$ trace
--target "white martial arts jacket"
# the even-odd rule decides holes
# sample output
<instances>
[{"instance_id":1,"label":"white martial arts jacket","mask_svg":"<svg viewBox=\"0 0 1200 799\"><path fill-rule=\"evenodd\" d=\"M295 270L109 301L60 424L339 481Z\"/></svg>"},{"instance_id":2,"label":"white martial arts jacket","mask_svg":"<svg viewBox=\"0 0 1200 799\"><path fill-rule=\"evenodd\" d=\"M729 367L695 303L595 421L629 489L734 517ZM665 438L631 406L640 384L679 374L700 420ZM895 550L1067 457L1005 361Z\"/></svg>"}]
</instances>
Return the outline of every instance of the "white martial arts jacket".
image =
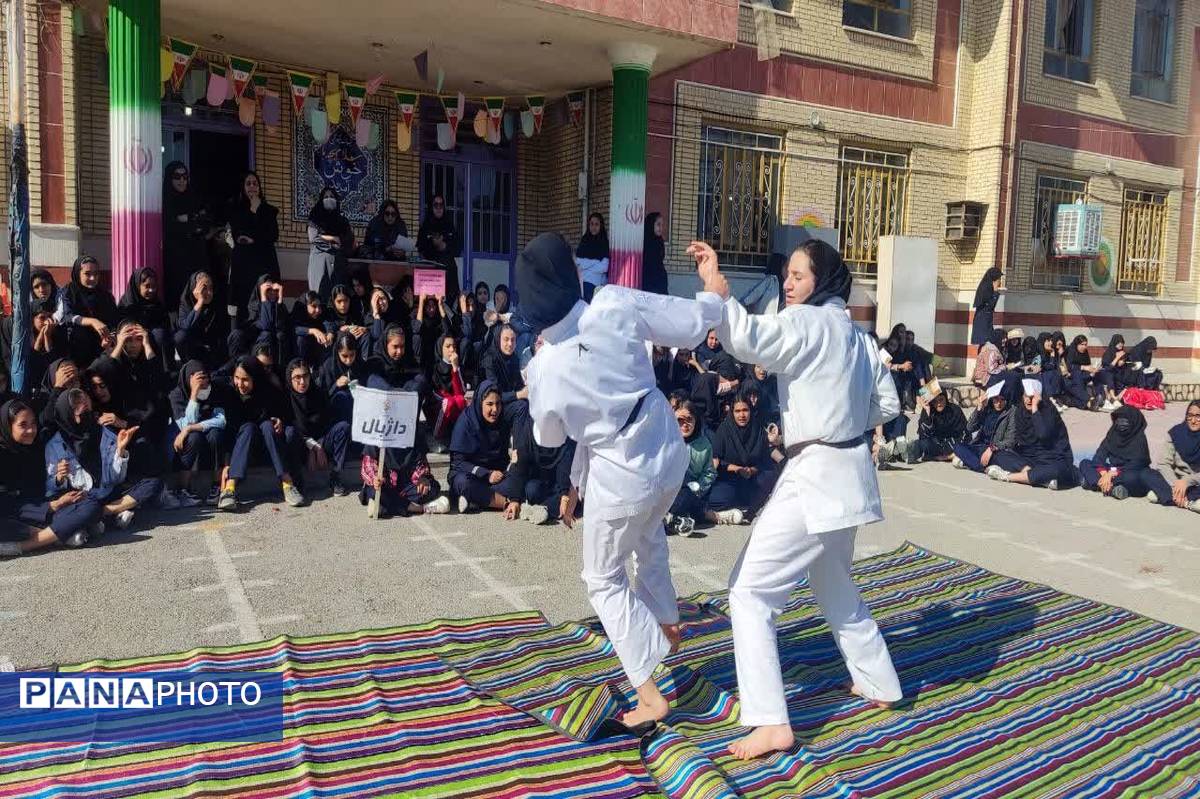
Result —
<instances>
[{"instance_id":1,"label":"white martial arts jacket","mask_svg":"<svg viewBox=\"0 0 1200 799\"><path fill-rule=\"evenodd\" d=\"M783 439L788 446L810 441L845 442L862 438L865 432L900 415L900 406L891 375L880 359L878 346L849 319L844 302L836 298L821 306L791 305L775 316L751 316L734 298L725 301L723 320L717 331L725 350L741 362L760 365L777 376ZM789 486L800 492L806 529L811 535L879 521L883 518L876 472L866 441L853 449L813 445L787 462L779 487Z\"/></svg>"},{"instance_id":2,"label":"white martial arts jacket","mask_svg":"<svg viewBox=\"0 0 1200 799\"><path fill-rule=\"evenodd\" d=\"M528 366L529 403L536 443L545 447L558 447L569 437L577 442L571 482L586 496L587 514L602 519L613 519L645 513L667 492L678 492L689 460L673 411L656 385L647 342L666 347L695 347L721 319L722 305L719 295L701 292L695 301L609 285L597 290L590 306L579 300L566 318L542 332L543 345ZM632 423L624 427L640 397L646 398Z\"/></svg>"}]
</instances>

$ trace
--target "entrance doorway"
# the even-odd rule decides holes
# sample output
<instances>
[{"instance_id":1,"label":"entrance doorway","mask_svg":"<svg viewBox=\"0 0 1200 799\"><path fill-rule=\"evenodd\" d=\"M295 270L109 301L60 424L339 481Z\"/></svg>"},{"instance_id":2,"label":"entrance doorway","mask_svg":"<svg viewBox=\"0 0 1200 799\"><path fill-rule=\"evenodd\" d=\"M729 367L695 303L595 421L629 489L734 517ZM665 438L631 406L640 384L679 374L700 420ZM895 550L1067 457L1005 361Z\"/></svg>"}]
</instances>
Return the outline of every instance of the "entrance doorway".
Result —
<instances>
[{"instance_id":1,"label":"entrance doorway","mask_svg":"<svg viewBox=\"0 0 1200 799\"><path fill-rule=\"evenodd\" d=\"M220 110L195 107L190 115L185 114L182 106L164 105L162 110L163 126L163 162L181 161L188 167L191 179L191 189L198 194L216 219L223 218L225 205L239 192L241 179L253 166L253 149L250 129L242 126L235 116ZM272 187L264 187L266 193Z\"/></svg>"}]
</instances>

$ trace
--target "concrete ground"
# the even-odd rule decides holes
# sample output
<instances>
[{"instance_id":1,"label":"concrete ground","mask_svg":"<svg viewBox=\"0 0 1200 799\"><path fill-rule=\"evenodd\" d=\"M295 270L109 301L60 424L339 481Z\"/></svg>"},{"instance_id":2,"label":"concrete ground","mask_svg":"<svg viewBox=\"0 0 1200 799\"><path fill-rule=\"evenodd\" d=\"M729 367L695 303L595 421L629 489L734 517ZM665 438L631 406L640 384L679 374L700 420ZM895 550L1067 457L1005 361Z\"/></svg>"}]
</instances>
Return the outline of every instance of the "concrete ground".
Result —
<instances>
[{"instance_id":1,"label":"concrete ground","mask_svg":"<svg viewBox=\"0 0 1200 799\"><path fill-rule=\"evenodd\" d=\"M342 499L321 498L308 508L292 509L269 499L240 514L146 511L130 531L106 536L102 544L77 551L56 550L0 563L0 667L30 668L102 657L126 657L253 641L282 634L306 635L535 608L557 622L591 615L579 577L579 535L561 526L534 527L524 522L504 522L496 513L370 521L354 496ZM1167 622L1200 630L1200 515L1132 499L1122 502L1078 490L1056 493L993 481L943 464L926 464L881 475L887 521L859 530L856 555L861 558L894 548L906 540L995 571L1123 607ZM717 527L694 538L670 540L676 586L680 595L722 588L751 527ZM1073 410L1066 415L1078 456L1092 452L1107 428L1107 417ZM1182 404L1150 415L1150 439L1156 452L1168 427L1183 418Z\"/></svg>"}]
</instances>

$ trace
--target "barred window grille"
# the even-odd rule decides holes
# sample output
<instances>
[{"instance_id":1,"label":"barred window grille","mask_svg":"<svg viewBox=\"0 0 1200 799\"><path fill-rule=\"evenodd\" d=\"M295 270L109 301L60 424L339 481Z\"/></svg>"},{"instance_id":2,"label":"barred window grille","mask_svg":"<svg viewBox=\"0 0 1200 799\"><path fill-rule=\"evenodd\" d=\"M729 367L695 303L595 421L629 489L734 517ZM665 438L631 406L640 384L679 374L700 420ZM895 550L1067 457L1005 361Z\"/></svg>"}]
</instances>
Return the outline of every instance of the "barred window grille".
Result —
<instances>
[{"instance_id":1,"label":"barred window grille","mask_svg":"<svg viewBox=\"0 0 1200 799\"><path fill-rule=\"evenodd\" d=\"M848 27L852 27L901 38L912 38L912 0L843 0L843 24Z\"/></svg>"},{"instance_id":2,"label":"barred window grille","mask_svg":"<svg viewBox=\"0 0 1200 799\"><path fill-rule=\"evenodd\" d=\"M1131 94L1164 102L1170 102L1174 43L1174 21L1176 13L1176 0L1137 0L1135 12L1134 39L1132 54Z\"/></svg>"},{"instance_id":3,"label":"barred window grille","mask_svg":"<svg viewBox=\"0 0 1200 799\"><path fill-rule=\"evenodd\" d=\"M843 258L855 276L874 278L877 274L879 237L889 235L904 235L907 231L908 216L909 156L905 154L843 146L839 166L838 203L837 221Z\"/></svg>"},{"instance_id":4,"label":"barred window grille","mask_svg":"<svg viewBox=\"0 0 1200 799\"><path fill-rule=\"evenodd\" d=\"M1093 53L1093 30L1095 6L1094 0L1045 0L1046 4L1043 73L1083 82L1092 82L1091 65Z\"/></svg>"},{"instance_id":5,"label":"barred window grille","mask_svg":"<svg viewBox=\"0 0 1200 799\"><path fill-rule=\"evenodd\" d=\"M1079 257L1054 258L1054 233L1057 220L1057 209L1060 204L1070 204L1087 198L1087 184L1083 181L1052 175L1038 175L1032 234L1035 256L1031 273L1031 287L1039 289L1081 291L1087 266L1087 259Z\"/></svg>"},{"instance_id":6,"label":"barred window grille","mask_svg":"<svg viewBox=\"0 0 1200 799\"><path fill-rule=\"evenodd\" d=\"M1118 292L1158 296L1162 289L1167 217L1167 196L1165 192L1138 190L1125 190L1122 212L1122 230L1119 267L1117 277L1117 288Z\"/></svg>"},{"instance_id":7,"label":"barred window grille","mask_svg":"<svg viewBox=\"0 0 1200 799\"><path fill-rule=\"evenodd\" d=\"M724 263L737 266L765 267L771 255L782 176L782 136L705 126L701 157L698 205L698 237L711 243Z\"/></svg>"}]
</instances>

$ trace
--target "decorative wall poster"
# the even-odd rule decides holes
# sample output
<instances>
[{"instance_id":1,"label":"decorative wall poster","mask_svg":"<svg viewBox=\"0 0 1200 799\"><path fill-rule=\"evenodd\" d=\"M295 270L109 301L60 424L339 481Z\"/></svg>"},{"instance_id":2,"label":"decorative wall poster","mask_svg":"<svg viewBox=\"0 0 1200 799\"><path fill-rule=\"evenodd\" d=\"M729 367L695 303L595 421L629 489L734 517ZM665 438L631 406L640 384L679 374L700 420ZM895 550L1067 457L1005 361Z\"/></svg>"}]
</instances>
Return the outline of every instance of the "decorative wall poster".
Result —
<instances>
[{"instance_id":1,"label":"decorative wall poster","mask_svg":"<svg viewBox=\"0 0 1200 799\"><path fill-rule=\"evenodd\" d=\"M535 135L541 131L545 109L545 96L530 96L526 98L533 121L533 134ZM532 135L526 130L526 136Z\"/></svg>"},{"instance_id":2,"label":"decorative wall poster","mask_svg":"<svg viewBox=\"0 0 1200 799\"><path fill-rule=\"evenodd\" d=\"M411 137L411 130L416 108L419 98L419 94L413 92L399 91L394 92L399 106L403 125L408 128Z\"/></svg>"},{"instance_id":3,"label":"decorative wall poster","mask_svg":"<svg viewBox=\"0 0 1200 799\"><path fill-rule=\"evenodd\" d=\"M359 119L362 109L365 105L367 93L367 85L348 81L343 81L343 86L345 90L350 117L351 127L357 128Z\"/></svg>"},{"instance_id":4,"label":"decorative wall poster","mask_svg":"<svg viewBox=\"0 0 1200 799\"><path fill-rule=\"evenodd\" d=\"M294 111L297 117L301 116L305 101L315 79L314 76L301 72L289 70L287 71Z\"/></svg>"},{"instance_id":5,"label":"decorative wall poster","mask_svg":"<svg viewBox=\"0 0 1200 799\"><path fill-rule=\"evenodd\" d=\"M254 61L230 55L230 74L233 84L235 96L239 98L243 96L247 87L254 75L257 65Z\"/></svg>"},{"instance_id":6,"label":"decorative wall poster","mask_svg":"<svg viewBox=\"0 0 1200 799\"><path fill-rule=\"evenodd\" d=\"M173 61L172 81L173 87L176 91L180 91L184 77L198 49L198 46L182 39L170 38L170 45Z\"/></svg>"},{"instance_id":7,"label":"decorative wall poster","mask_svg":"<svg viewBox=\"0 0 1200 799\"><path fill-rule=\"evenodd\" d=\"M323 186L330 185L341 195L341 209L350 222L357 225L367 225L385 199L387 188L387 148L379 145L373 149L358 143L355 131L344 125L329 125L328 136L321 144L314 141L307 115L300 113L294 117L293 148L293 207L295 220L304 221ZM367 106L362 113L363 121L368 120L381 130L387 129L387 112L383 108Z\"/></svg>"},{"instance_id":8,"label":"decorative wall poster","mask_svg":"<svg viewBox=\"0 0 1200 799\"><path fill-rule=\"evenodd\" d=\"M567 96L571 119L573 124L577 126L581 124L584 116L585 100L586 96L584 92L569 92Z\"/></svg>"}]
</instances>

